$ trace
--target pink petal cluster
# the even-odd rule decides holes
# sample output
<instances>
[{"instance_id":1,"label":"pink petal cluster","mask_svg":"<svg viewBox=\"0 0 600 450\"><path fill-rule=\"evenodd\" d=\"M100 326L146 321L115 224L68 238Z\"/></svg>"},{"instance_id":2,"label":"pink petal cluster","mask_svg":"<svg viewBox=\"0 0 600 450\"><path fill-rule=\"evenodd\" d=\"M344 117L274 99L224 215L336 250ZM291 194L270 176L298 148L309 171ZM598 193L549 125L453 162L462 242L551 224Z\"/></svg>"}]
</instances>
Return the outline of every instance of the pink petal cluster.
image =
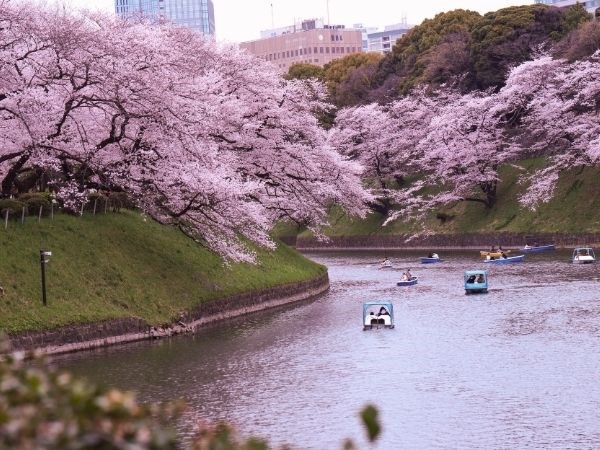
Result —
<instances>
[{"instance_id":1,"label":"pink petal cluster","mask_svg":"<svg viewBox=\"0 0 600 450\"><path fill-rule=\"evenodd\" d=\"M498 91L461 93L443 87L433 93L420 88L408 96L385 105L372 104L345 109L338 114L335 126L329 133L329 143L341 153L364 164L364 181L373 186L375 196L395 205L388 215L388 221L403 216L420 217L435 207L461 201L477 201L491 208L496 202L500 167L534 156L545 157L546 165L534 173L520 177L527 190L520 200L524 206L533 207L552 198L560 171L577 166L600 164L600 51L589 58L571 63L544 55L512 69L504 87ZM407 179L411 181L389 188L392 179Z\"/></svg>"},{"instance_id":2,"label":"pink petal cluster","mask_svg":"<svg viewBox=\"0 0 600 450\"><path fill-rule=\"evenodd\" d=\"M327 142L327 134L318 122L317 113L327 108L324 87L315 82L284 81L272 66L232 46L220 46L188 30L165 25L123 21L93 13L72 14L50 10L33 3L0 1L0 178L3 196L9 196L16 176L26 168L40 168L56 178L58 193L75 211L86 188L99 187L126 192L148 215L163 223L175 225L229 259L240 261L254 260L246 242L273 247L268 231L276 221L286 217L316 230L326 223L328 208L336 202L353 214L364 214L364 203L371 198L360 182L361 166L336 152Z\"/></svg>"}]
</instances>

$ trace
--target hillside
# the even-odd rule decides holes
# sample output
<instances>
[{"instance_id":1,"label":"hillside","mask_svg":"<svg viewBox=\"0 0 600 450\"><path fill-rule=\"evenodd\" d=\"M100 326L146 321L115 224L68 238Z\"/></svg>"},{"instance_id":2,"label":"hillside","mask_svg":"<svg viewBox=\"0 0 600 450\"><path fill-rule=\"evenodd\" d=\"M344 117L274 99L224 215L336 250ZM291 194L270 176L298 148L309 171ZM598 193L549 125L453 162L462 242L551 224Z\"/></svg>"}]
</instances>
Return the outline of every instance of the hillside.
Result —
<instances>
[{"instance_id":1,"label":"hillside","mask_svg":"<svg viewBox=\"0 0 600 450\"><path fill-rule=\"evenodd\" d=\"M143 219L139 213L127 211L122 213L79 217L58 214L53 221L44 218L40 224L32 217L24 224L9 222L9 229L0 228L0 284L6 292L0 299L0 330L7 332L50 329L63 325L126 317L138 317L152 324L166 323L176 318L180 312L200 303L235 294L313 278L324 273L325 268L310 261L284 245L279 245L275 252L259 251L259 265L235 264L227 267L219 257L198 245L177 230ZM41 301L39 251L41 247L53 251L47 269L48 307L43 307Z\"/></svg>"},{"instance_id":2,"label":"hillside","mask_svg":"<svg viewBox=\"0 0 600 450\"><path fill-rule=\"evenodd\" d=\"M483 205L471 202L463 202L437 211L429 216L425 224L430 231L441 234L510 232L521 233L584 233L600 231L600 169L588 167L563 173L560 180L555 197L548 203L540 205L536 211L524 208L517 202L525 187L517 181L522 170L509 165L500 170L501 181L498 191L498 201L492 209L486 209ZM324 232L330 236L359 236L413 233L424 230L421 224L398 221L383 226L384 218L379 214L373 213L363 220L353 220L335 211L331 215L331 226ZM518 165L527 171L541 166L543 160L535 159L522 162ZM294 234L292 227L281 227L278 231L280 236ZM440 212L448 218L444 224L436 217ZM309 232L303 231L300 236L308 236Z\"/></svg>"}]
</instances>

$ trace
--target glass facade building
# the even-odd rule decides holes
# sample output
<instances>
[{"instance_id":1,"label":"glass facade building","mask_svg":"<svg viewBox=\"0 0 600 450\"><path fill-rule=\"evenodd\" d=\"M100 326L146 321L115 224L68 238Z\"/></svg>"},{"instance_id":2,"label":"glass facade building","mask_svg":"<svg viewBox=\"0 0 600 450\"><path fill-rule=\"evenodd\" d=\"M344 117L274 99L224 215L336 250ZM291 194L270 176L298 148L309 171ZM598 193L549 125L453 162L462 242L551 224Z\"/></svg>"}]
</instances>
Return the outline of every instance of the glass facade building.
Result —
<instances>
[{"instance_id":1,"label":"glass facade building","mask_svg":"<svg viewBox=\"0 0 600 450\"><path fill-rule=\"evenodd\" d=\"M167 19L179 25L193 29L207 35L214 36L215 32L214 7L212 0L115 0L115 12L121 17L125 18L129 15L134 14L142 14L147 16Z\"/></svg>"},{"instance_id":2,"label":"glass facade building","mask_svg":"<svg viewBox=\"0 0 600 450\"><path fill-rule=\"evenodd\" d=\"M571 6L580 3L584 5L587 10L591 13L595 12L596 9L600 7L600 0L535 0L535 3L542 4L550 5L558 7L562 7Z\"/></svg>"}]
</instances>

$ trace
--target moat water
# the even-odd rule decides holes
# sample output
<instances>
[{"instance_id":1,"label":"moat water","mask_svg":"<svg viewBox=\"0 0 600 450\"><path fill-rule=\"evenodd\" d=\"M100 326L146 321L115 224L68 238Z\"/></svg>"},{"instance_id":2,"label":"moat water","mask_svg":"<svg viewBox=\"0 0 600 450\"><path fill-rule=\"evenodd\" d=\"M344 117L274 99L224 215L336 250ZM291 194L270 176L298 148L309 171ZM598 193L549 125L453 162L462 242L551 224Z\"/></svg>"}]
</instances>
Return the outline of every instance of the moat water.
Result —
<instances>
[{"instance_id":1,"label":"moat water","mask_svg":"<svg viewBox=\"0 0 600 450\"><path fill-rule=\"evenodd\" d=\"M383 430L377 449L571 448L576 449L600 448L600 266L573 266L565 252L526 256L526 263L490 267L480 262L476 252L444 253L445 263L420 266L417 252L387 252L398 270L377 270L384 253L314 253L307 256L328 266L332 290L313 301L213 326L194 335L55 357L52 363L104 384L137 391L143 401L164 401L181 398L190 406L177 425L183 436L191 436L198 422L223 420L234 424L242 434L266 438L271 444L290 444L299 449L339 449L344 438L354 438L361 449L365 442L357 414L367 402L379 407ZM395 309L396 329L362 331L362 301L391 299ZM487 295L465 296L463 288L463 270L489 268L490 291ZM402 288L394 286L403 270L410 267L420 284Z\"/></svg>"}]
</instances>

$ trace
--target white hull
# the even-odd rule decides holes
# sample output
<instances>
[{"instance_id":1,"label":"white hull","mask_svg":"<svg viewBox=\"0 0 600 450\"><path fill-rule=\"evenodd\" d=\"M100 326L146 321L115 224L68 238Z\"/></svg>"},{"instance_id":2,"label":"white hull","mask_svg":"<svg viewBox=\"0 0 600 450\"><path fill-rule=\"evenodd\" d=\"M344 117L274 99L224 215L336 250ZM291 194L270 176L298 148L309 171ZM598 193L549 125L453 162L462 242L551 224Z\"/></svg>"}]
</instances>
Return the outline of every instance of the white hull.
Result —
<instances>
[{"instance_id":1,"label":"white hull","mask_svg":"<svg viewBox=\"0 0 600 450\"><path fill-rule=\"evenodd\" d=\"M574 259L573 262L575 264L591 264L596 262L596 260L594 259Z\"/></svg>"}]
</instances>

